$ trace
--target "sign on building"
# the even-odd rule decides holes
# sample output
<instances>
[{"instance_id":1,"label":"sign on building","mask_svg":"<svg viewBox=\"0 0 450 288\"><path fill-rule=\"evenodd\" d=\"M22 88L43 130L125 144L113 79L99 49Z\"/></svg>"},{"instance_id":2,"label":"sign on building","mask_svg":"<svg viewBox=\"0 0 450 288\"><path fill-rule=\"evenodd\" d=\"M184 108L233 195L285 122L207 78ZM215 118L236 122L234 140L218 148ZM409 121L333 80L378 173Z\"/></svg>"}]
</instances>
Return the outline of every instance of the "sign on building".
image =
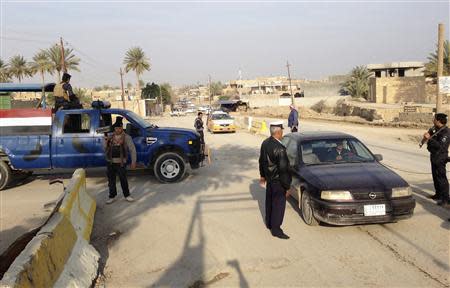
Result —
<instances>
[{"instance_id":1,"label":"sign on building","mask_svg":"<svg viewBox=\"0 0 450 288\"><path fill-rule=\"evenodd\" d=\"M439 92L445 94L450 94L450 76L446 76L442 77L439 77Z\"/></svg>"}]
</instances>

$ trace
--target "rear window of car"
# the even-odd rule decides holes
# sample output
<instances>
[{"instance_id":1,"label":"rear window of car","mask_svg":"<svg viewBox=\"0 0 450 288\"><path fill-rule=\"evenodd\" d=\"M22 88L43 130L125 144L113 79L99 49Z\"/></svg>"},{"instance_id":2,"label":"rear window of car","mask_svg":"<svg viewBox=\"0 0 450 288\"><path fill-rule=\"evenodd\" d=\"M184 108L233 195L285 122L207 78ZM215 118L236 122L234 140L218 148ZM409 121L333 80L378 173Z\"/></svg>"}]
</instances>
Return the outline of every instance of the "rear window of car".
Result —
<instances>
[{"instance_id":1,"label":"rear window of car","mask_svg":"<svg viewBox=\"0 0 450 288\"><path fill-rule=\"evenodd\" d=\"M301 149L302 161L307 165L311 165L335 163L348 163L371 162L375 160L372 154L359 140L352 138L347 139L343 138L341 139L333 139L315 140L303 141L301 144Z\"/></svg>"}]
</instances>

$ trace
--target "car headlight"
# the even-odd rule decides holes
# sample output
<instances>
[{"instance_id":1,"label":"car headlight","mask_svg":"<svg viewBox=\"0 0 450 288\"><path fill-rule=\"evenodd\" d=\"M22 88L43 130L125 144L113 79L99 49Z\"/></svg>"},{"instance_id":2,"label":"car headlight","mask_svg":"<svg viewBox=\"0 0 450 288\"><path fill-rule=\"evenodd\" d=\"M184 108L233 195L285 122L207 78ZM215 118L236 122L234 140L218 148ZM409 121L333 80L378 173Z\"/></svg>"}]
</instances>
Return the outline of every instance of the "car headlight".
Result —
<instances>
[{"instance_id":1,"label":"car headlight","mask_svg":"<svg viewBox=\"0 0 450 288\"><path fill-rule=\"evenodd\" d=\"M412 191L411 187L407 186L409 187L404 187L392 188L392 192L391 197L393 198L404 197L412 195Z\"/></svg>"},{"instance_id":2,"label":"car headlight","mask_svg":"<svg viewBox=\"0 0 450 288\"><path fill-rule=\"evenodd\" d=\"M338 191L340 190L332 191L334 190L330 190L328 191L322 191L321 194L321 199L328 200L352 200L353 198L350 192L348 191Z\"/></svg>"}]
</instances>

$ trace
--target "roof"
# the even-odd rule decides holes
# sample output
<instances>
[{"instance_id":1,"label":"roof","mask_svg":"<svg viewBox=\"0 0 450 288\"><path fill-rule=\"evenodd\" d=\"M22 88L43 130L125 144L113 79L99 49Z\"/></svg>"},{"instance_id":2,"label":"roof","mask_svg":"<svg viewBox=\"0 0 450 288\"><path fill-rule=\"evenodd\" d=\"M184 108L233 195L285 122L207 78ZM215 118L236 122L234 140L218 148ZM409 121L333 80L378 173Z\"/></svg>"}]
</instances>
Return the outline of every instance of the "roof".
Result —
<instances>
[{"instance_id":1,"label":"roof","mask_svg":"<svg viewBox=\"0 0 450 288\"><path fill-rule=\"evenodd\" d=\"M393 63L377 64L368 64L367 67L370 70L380 70L389 69L408 68L422 68L424 67L424 63L422 62L391 62Z\"/></svg>"},{"instance_id":2,"label":"roof","mask_svg":"<svg viewBox=\"0 0 450 288\"><path fill-rule=\"evenodd\" d=\"M55 83L36 84L26 83L27 84L21 83L0 83L0 92L42 92L43 87L45 92L53 92L54 87Z\"/></svg>"},{"instance_id":3,"label":"roof","mask_svg":"<svg viewBox=\"0 0 450 288\"><path fill-rule=\"evenodd\" d=\"M307 140L319 140L332 139L351 138L355 138L355 137L349 134L340 132L332 131L307 131L309 132L291 133L285 135L302 141Z\"/></svg>"}]
</instances>

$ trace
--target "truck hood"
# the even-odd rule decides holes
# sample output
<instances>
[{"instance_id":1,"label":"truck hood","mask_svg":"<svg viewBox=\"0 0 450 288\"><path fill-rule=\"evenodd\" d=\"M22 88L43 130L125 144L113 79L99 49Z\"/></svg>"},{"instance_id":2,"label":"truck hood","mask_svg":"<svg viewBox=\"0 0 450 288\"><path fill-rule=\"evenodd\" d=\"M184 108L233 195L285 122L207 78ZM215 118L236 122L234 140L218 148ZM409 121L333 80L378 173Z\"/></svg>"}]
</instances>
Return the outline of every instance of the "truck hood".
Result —
<instances>
[{"instance_id":1,"label":"truck hood","mask_svg":"<svg viewBox=\"0 0 450 288\"><path fill-rule=\"evenodd\" d=\"M214 125L226 125L226 124L230 125L234 123L234 120L232 119L224 119L222 120L212 120Z\"/></svg>"},{"instance_id":2,"label":"truck hood","mask_svg":"<svg viewBox=\"0 0 450 288\"><path fill-rule=\"evenodd\" d=\"M174 127L160 127L156 128L147 128L147 132L154 134L166 134L171 135L177 137L183 136L184 137L194 138L199 137L199 135L195 130L191 129L180 128Z\"/></svg>"},{"instance_id":3,"label":"truck hood","mask_svg":"<svg viewBox=\"0 0 450 288\"><path fill-rule=\"evenodd\" d=\"M381 191L389 190L395 187L403 187L408 186L407 182L394 172L377 162L371 162L369 163L356 163L336 164L324 165L302 166L298 172L300 176L319 190L346 190L350 191L354 190Z\"/></svg>"}]
</instances>

